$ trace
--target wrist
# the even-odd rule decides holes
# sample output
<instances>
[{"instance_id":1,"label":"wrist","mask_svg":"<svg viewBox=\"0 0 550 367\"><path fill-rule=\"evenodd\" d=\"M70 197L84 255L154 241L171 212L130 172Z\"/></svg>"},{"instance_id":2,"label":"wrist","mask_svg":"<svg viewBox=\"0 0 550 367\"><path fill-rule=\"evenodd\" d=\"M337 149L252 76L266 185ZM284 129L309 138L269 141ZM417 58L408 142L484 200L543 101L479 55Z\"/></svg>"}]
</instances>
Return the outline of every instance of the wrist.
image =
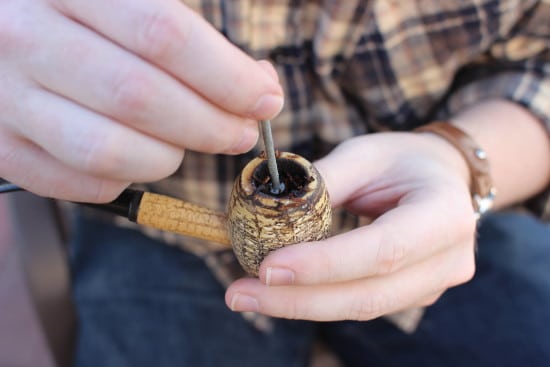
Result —
<instances>
[{"instance_id":1,"label":"wrist","mask_svg":"<svg viewBox=\"0 0 550 367\"><path fill-rule=\"evenodd\" d=\"M466 160L458 150L444 138L436 134L426 131L415 130L414 132L427 141L431 145L430 154L436 155L442 162L443 160L445 166L449 168L454 172L455 172L460 179L469 188L471 184L471 175Z\"/></svg>"},{"instance_id":2,"label":"wrist","mask_svg":"<svg viewBox=\"0 0 550 367\"><path fill-rule=\"evenodd\" d=\"M491 175L498 190L498 196L495 201L495 208L500 208L521 203L544 190L550 183L550 140L544 124L525 108L515 103L504 100L489 100L480 102L460 112L452 117L452 123L465 131L479 143L487 153L491 164Z\"/></svg>"},{"instance_id":3,"label":"wrist","mask_svg":"<svg viewBox=\"0 0 550 367\"><path fill-rule=\"evenodd\" d=\"M468 185L471 194L473 207L475 212L478 217L482 215L492 207L496 191L493 185L487 154L471 136L463 130L458 127L447 122L434 122L416 129L417 132L432 136L447 146L447 151L452 150L454 158L455 165Z\"/></svg>"}]
</instances>

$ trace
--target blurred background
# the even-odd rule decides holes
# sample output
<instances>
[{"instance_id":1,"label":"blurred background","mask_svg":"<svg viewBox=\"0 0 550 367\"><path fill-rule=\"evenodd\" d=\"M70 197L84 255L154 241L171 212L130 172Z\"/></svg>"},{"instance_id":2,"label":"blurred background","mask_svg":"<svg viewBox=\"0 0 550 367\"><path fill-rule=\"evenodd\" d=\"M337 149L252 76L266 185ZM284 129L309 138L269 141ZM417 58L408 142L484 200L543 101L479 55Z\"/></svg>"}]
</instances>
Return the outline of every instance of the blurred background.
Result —
<instances>
[{"instance_id":1,"label":"blurred background","mask_svg":"<svg viewBox=\"0 0 550 367\"><path fill-rule=\"evenodd\" d=\"M8 212L8 200L7 195L0 195L0 367L54 367L53 363L32 302L25 274L21 265L20 256L15 245L14 233Z\"/></svg>"}]
</instances>

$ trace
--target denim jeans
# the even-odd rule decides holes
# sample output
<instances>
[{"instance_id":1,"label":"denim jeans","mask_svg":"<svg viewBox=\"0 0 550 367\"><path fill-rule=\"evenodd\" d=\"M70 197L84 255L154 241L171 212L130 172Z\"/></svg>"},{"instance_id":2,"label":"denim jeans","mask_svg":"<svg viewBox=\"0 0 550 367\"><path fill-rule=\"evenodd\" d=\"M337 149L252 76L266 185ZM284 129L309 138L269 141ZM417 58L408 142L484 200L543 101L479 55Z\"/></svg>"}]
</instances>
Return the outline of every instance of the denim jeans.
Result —
<instances>
[{"instance_id":1,"label":"denim jeans","mask_svg":"<svg viewBox=\"0 0 550 367\"><path fill-rule=\"evenodd\" d=\"M526 215L503 213L489 215L480 222L476 274L470 283L450 289L432 306L428 308L417 330L411 334L404 333L383 318L365 322L340 322L320 323L291 320L275 320L272 332L264 333L257 330L240 315L227 309L224 303L224 291L199 258L175 248L159 244L138 232L83 218L78 219L72 251L73 284L79 319L79 332L76 367L92 367L261 366L307 366L313 341L320 340L339 356L345 366L482 367L550 366L550 227Z\"/></svg>"}]
</instances>

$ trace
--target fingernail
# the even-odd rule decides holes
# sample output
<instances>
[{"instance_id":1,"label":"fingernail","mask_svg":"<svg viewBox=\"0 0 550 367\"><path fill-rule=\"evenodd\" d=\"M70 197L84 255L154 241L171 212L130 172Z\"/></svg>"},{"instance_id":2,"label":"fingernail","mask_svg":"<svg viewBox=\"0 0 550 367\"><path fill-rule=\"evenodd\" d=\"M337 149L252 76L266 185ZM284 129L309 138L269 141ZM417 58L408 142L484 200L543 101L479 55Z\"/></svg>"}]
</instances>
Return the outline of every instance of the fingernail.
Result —
<instances>
[{"instance_id":1,"label":"fingernail","mask_svg":"<svg viewBox=\"0 0 550 367\"><path fill-rule=\"evenodd\" d=\"M289 269L268 267L266 270L266 275L265 279L266 285L270 286L285 285L290 285L294 283L295 273Z\"/></svg>"},{"instance_id":2,"label":"fingernail","mask_svg":"<svg viewBox=\"0 0 550 367\"><path fill-rule=\"evenodd\" d=\"M269 94L261 97L256 104L251 113L254 118L259 119L270 119L279 114L284 106L284 98L279 95L275 95Z\"/></svg>"},{"instance_id":3,"label":"fingernail","mask_svg":"<svg viewBox=\"0 0 550 367\"><path fill-rule=\"evenodd\" d=\"M259 305L258 301L254 298L250 296L238 293L236 293L232 298L230 307L232 311L241 312L259 312Z\"/></svg>"}]
</instances>

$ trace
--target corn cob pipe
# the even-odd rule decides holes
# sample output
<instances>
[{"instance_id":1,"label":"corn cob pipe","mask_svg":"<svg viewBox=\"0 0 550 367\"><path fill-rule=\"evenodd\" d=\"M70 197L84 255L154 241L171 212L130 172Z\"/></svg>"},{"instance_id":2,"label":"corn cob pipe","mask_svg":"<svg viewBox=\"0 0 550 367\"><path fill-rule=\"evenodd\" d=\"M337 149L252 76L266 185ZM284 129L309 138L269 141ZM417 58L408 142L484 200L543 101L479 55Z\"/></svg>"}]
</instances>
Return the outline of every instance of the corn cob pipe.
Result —
<instances>
[{"instance_id":1,"label":"corn cob pipe","mask_svg":"<svg viewBox=\"0 0 550 367\"><path fill-rule=\"evenodd\" d=\"M278 153L277 164L284 190L275 194L271 189L271 179L267 162L264 156L257 157L248 163L235 181L225 213L220 212L168 196L128 189L112 202L107 204L84 204L106 210L125 217L141 225L210 241L232 248L241 265L249 274L257 276L260 263L269 252L282 247L300 242L319 240L328 237L331 224L331 207L327 191L321 176L312 164L300 156L289 153Z\"/></svg>"}]
</instances>

